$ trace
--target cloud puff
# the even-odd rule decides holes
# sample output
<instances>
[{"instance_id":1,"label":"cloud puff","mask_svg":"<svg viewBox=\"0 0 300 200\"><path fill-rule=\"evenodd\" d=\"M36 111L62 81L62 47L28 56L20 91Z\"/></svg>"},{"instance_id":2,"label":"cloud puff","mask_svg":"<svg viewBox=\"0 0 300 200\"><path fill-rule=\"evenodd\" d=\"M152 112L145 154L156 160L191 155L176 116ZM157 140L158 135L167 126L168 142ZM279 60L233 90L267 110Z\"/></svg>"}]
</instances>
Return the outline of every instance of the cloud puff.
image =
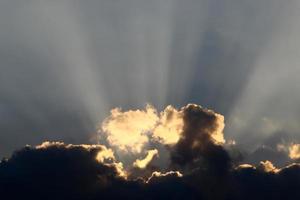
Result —
<instances>
[{"instance_id":1,"label":"cloud puff","mask_svg":"<svg viewBox=\"0 0 300 200\"><path fill-rule=\"evenodd\" d=\"M290 158L296 160L294 159L299 159L300 157L300 144L291 144L289 147L289 156Z\"/></svg>"},{"instance_id":2,"label":"cloud puff","mask_svg":"<svg viewBox=\"0 0 300 200\"><path fill-rule=\"evenodd\" d=\"M183 120L183 114L182 110L178 110L171 106L167 106L165 110L164 111L160 113L160 119L158 124L153 131L153 136L154 140L158 141L163 144L170 145L176 144L180 138L183 128L184 125Z\"/></svg>"},{"instance_id":3,"label":"cloud puff","mask_svg":"<svg viewBox=\"0 0 300 200\"><path fill-rule=\"evenodd\" d=\"M184 126L183 119L183 109L178 110L171 106L167 106L162 112L158 113L156 109L152 105L147 105L144 110L135 110L123 111L118 108L111 110L111 115L107 118L106 118L102 124L101 130L99 130L100 134L104 133L109 144L116 149L125 153L130 153L137 154L142 153L142 151L147 145L151 141L155 141L162 144L168 145L172 145L177 143L181 135Z\"/></svg>"},{"instance_id":4,"label":"cloud puff","mask_svg":"<svg viewBox=\"0 0 300 200\"><path fill-rule=\"evenodd\" d=\"M153 106L148 105L142 110L135 110L123 111L117 108L113 109L110 116L103 121L102 126L98 133L105 136L107 141L111 148L115 150L119 154L126 154L128 160L124 163L132 162L129 160L136 160L132 165L136 168L145 169L154 156L154 152L149 150L154 148L158 150L163 150L167 153L170 160L168 163L164 161L158 160L156 164L167 169L169 168L160 163L171 164L173 167L178 166L182 171L184 166L192 167L195 162L200 162L210 165L215 162L226 162L228 167L230 165L229 156L222 146L225 142L223 131L225 125L223 116L211 110L207 109L195 104L189 104L179 109L169 106L159 113ZM141 155L145 155L148 152L148 156L144 159L140 160ZM213 158L222 158L224 160L217 160ZM125 168L129 169L128 163ZM219 154L217 157L213 154ZM136 174L131 171L130 174Z\"/></svg>"},{"instance_id":5,"label":"cloud puff","mask_svg":"<svg viewBox=\"0 0 300 200\"><path fill-rule=\"evenodd\" d=\"M208 164L218 165L218 162L223 162L227 164L224 165L229 165L229 156L226 152L221 145L225 142L223 135L224 121L224 117L210 110L202 108L202 107L194 104L190 104L182 108L184 125L181 137L177 144L173 147L171 154L172 163L177 164L181 166L189 165L192 163L204 161Z\"/></svg>"},{"instance_id":6,"label":"cloud puff","mask_svg":"<svg viewBox=\"0 0 300 200\"><path fill-rule=\"evenodd\" d=\"M149 139L146 133L153 129L157 122L158 118L156 109L149 105L148 104L144 110L138 110L122 112L122 110L118 108L111 110L111 115L107 118L106 118L102 124L102 131L107 134L107 138L106 138L110 145L122 151L136 153L141 153L142 150L145 144L148 144Z\"/></svg>"},{"instance_id":7,"label":"cloud puff","mask_svg":"<svg viewBox=\"0 0 300 200\"><path fill-rule=\"evenodd\" d=\"M273 163L267 160L265 161L261 161L259 167L258 165L258 169L260 169L265 172L272 172L276 173L280 170L274 166Z\"/></svg>"},{"instance_id":8,"label":"cloud puff","mask_svg":"<svg viewBox=\"0 0 300 200\"><path fill-rule=\"evenodd\" d=\"M133 153L141 153L143 149L151 141L155 141L161 144L173 146L183 137L186 137L186 133L189 128L198 128L197 132L208 136L214 143L222 144L225 142L223 133L224 125L224 117L220 114L208 109L205 109L198 105L194 104L188 104L187 106L177 109L169 105L162 112L158 113L156 109L148 104L144 110L136 110L122 111L121 109L117 108L111 110L111 115L105 119L99 132L102 134L106 135L106 139L111 146L121 151ZM186 118L192 117L193 113L197 118L197 123L192 124L191 120ZM198 140L194 140L194 145L197 145ZM189 127L192 125L197 125L197 127Z\"/></svg>"}]
</instances>

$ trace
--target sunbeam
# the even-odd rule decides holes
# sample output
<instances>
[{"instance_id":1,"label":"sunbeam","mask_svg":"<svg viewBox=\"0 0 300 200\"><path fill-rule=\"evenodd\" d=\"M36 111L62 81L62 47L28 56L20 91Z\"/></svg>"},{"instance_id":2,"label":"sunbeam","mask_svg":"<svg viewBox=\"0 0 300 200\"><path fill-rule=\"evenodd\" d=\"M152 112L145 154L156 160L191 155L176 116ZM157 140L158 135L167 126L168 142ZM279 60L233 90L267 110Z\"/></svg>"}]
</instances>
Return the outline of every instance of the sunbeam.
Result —
<instances>
[{"instance_id":1,"label":"sunbeam","mask_svg":"<svg viewBox=\"0 0 300 200\"><path fill-rule=\"evenodd\" d=\"M300 84L298 76L300 72L299 60L300 52L300 44L298 39L298 35L300 28L298 21L300 17L298 12L300 5L298 1L289 1L288 5L283 6L282 10L277 14L281 17L273 31L268 43L254 64L255 68L251 74L247 83L244 89L240 94L236 104L229 115L228 128L228 134L237 139L241 142L253 147L263 144L265 140L271 137L278 132L284 132L283 139L288 140L290 136L298 141L300 138L295 134L299 132L300 128L299 123L299 110L297 106L300 98L299 93L300 89L299 86Z\"/></svg>"},{"instance_id":2,"label":"sunbeam","mask_svg":"<svg viewBox=\"0 0 300 200\"><path fill-rule=\"evenodd\" d=\"M99 0L81 1L77 0L0 0L0 197L6 199L91 199L214 199L218 200L289 199L300 199L300 127L299 122L300 82L298 76L300 72L300 13L300 0L294 0Z\"/></svg>"}]
</instances>

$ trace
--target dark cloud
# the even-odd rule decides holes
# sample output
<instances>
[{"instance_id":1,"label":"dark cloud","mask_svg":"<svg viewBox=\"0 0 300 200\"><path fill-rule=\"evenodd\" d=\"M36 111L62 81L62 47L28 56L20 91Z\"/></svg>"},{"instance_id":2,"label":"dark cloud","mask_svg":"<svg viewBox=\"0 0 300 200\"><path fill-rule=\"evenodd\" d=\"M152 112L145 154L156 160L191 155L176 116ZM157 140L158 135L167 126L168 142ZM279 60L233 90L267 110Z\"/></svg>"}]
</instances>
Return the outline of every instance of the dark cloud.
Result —
<instances>
[{"instance_id":1,"label":"dark cloud","mask_svg":"<svg viewBox=\"0 0 300 200\"><path fill-rule=\"evenodd\" d=\"M300 197L300 194L297 189L300 183L300 169L299 165L293 165L283 169L277 173L268 173L252 168L247 168L235 170L232 174L234 190L236 190L235 199L296 199Z\"/></svg>"},{"instance_id":2,"label":"dark cloud","mask_svg":"<svg viewBox=\"0 0 300 200\"><path fill-rule=\"evenodd\" d=\"M20 197L28 199L33 198L40 198L44 199L44 197L51 199L68 199L76 197L80 198L84 198L87 194L93 196L98 189L105 188L113 181L117 179L117 174L116 169L100 164L95 158L98 152L102 148L96 147L89 149L80 146L68 147L64 145L60 146L55 145L43 148L36 148L26 147L16 152L7 160L2 160L0 167L0 184L1 195L7 197L7 199L16 199Z\"/></svg>"},{"instance_id":3,"label":"dark cloud","mask_svg":"<svg viewBox=\"0 0 300 200\"><path fill-rule=\"evenodd\" d=\"M168 199L230 199L234 200L243 199L296 199L300 197L298 189L300 185L300 165L295 164L279 169L275 168L271 162L265 162L256 167L249 165L234 167L228 166L229 158L227 152L219 145L209 142L199 153L209 164L198 163L193 162L194 169L185 172L182 176L179 172L171 171L165 173L159 172L154 172L149 179L126 179L120 176L115 166L99 162L96 158L99 152L103 152L106 147L99 145L69 145L61 143L48 143L49 145L41 145L37 147L25 147L17 151L8 159L3 159L0 164L0 190L1 198L6 199Z\"/></svg>"},{"instance_id":4,"label":"dark cloud","mask_svg":"<svg viewBox=\"0 0 300 200\"><path fill-rule=\"evenodd\" d=\"M184 125L182 134L180 139L176 145L171 149L171 158L172 164L182 166L186 166L191 167L200 163L207 165L208 169L214 169L217 173L227 171L230 166L230 159L229 155L220 144L219 145L213 137L214 133L222 140L222 135L221 133L223 129L219 127L222 126L223 120L222 116L210 110L205 109L200 106L192 104L188 104L184 109L183 116Z\"/></svg>"}]
</instances>

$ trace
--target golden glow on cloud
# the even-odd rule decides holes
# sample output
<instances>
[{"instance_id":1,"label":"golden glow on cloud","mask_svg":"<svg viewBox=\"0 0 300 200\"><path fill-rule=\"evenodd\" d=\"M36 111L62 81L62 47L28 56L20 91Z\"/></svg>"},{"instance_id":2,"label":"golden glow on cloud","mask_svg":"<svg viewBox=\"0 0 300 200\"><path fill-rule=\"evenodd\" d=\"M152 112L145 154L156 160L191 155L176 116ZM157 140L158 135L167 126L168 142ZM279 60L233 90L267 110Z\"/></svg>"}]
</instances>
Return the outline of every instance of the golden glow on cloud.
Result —
<instances>
[{"instance_id":1,"label":"golden glow on cloud","mask_svg":"<svg viewBox=\"0 0 300 200\"><path fill-rule=\"evenodd\" d=\"M108 149L106 148L102 150L98 152L98 153L96 157L96 158L99 162L104 163L105 160L115 160L114 153L111 149Z\"/></svg>"},{"instance_id":2,"label":"golden glow on cloud","mask_svg":"<svg viewBox=\"0 0 300 200\"><path fill-rule=\"evenodd\" d=\"M265 161L261 161L259 167L259 169L263 170L265 172L271 172L276 173L280 171L280 169L276 168L273 164L273 163L267 160Z\"/></svg>"},{"instance_id":3,"label":"golden glow on cloud","mask_svg":"<svg viewBox=\"0 0 300 200\"><path fill-rule=\"evenodd\" d=\"M216 113L214 113L217 118L216 122L217 124L217 126L214 132L212 134L211 132L211 136L215 141L215 142L220 144L224 144L225 142L223 131L225 127L224 118L224 116L220 114ZM211 112L213 112L212 110Z\"/></svg>"},{"instance_id":4,"label":"golden glow on cloud","mask_svg":"<svg viewBox=\"0 0 300 200\"><path fill-rule=\"evenodd\" d=\"M84 148L88 150L93 149L105 149L107 148L103 145L97 144L77 144L79 145L73 144L66 144L63 142L56 141L54 142L46 141L41 144L36 146L35 148L38 149L45 149L51 147L60 147L69 148L80 147Z\"/></svg>"},{"instance_id":5,"label":"golden glow on cloud","mask_svg":"<svg viewBox=\"0 0 300 200\"><path fill-rule=\"evenodd\" d=\"M132 110L124 112L118 108L111 110L111 115L107 118L106 118L102 124L102 128L103 132L107 134L107 140L109 144L117 148L122 151L136 153L141 153L142 149L143 149L144 145L148 143L149 139L146 132L152 131L155 126L158 120L157 112L155 108L149 105L147 105L145 110Z\"/></svg>"},{"instance_id":6,"label":"golden glow on cloud","mask_svg":"<svg viewBox=\"0 0 300 200\"><path fill-rule=\"evenodd\" d=\"M181 177L184 175L178 171L169 171L165 173L160 172L158 171L154 171L151 176L150 176L146 182L147 184L150 180L151 181L152 178L159 177L164 177L172 175L174 176Z\"/></svg>"},{"instance_id":7,"label":"golden glow on cloud","mask_svg":"<svg viewBox=\"0 0 300 200\"><path fill-rule=\"evenodd\" d=\"M153 145L159 145L163 147L171 148L178 144L187 134L192 134L195 125L195 137L195 141L190 145L197 145L201 144L201 137L198 137L197 134L207 134L212 142L223 145L225 142L223 132L225 126L224 121L224 116L195 104L189 104L179 109L176 109L170 105L165 108L162 112L158 113L154 106L148 105L143 109L123 111L119 108L112 109L110 115L103 121L99 132L102 138L106 139L111 149L102 149L97 156L98 161L107 164L107 160L111 160L110 164L115 166L123 177L132 176L132 170L137 169L145 169L155 156L159 156L158 148L153 150ZM171 172L165 174L157 172L151 176L161 176L170 175L170 173L176 173L176 175L181 176L180 172ZM114 151L119 156L118 159L128 159L124 162L116 162ZM185 120L193 120L195 117L199 123L198 125ZM142 155L147 155L142 159L140 159ZM162 162L164 166L166 162Z\"/></svg>"},{"instance_id":8,"label":"golden glow on cloud","mask_svg":"<svg viewBox=\"0 0 300 200\"><path fill-rule=\"evenodd\" d=\"M153 134L153 138L163 144L171 145L172 144L176 144L178 141L183 128L183 122L182 115L183 115L182 111L179 111L175 109L175 108L171 106L167 106L165 110L164 111L160 113L160 118L158 126L154 129Z\"/></svg>"},{"instance_id":9,"label":"golden glow on cloud","mask_svg":"<svg viewBox=\"0 0 300 200\"><path fill-rule=\"evenodd\" d=\"M137 159L133 164L133 166L138 168L143 169L147 167L147 166L152 160L155 156L158 156L158 150L156 149L152 149L154 150L149 150L147 153L146 157L145 158L140 160L141 159Z\"/></svg>"},{"instance_id":10,"label":"golden glow on cloud","mask_svg":"<svg viewBox=\"0 0 300 200\"><path fill-rule=\"evenodd\" d=\"M252 169L256 169L264 171L262 172L271 173L280 173L282 170L296 166L300 166L300 164L298 163L293 163L289 165L285 166L281 168L279 168L275 167L271 161L265 160L267 161L261 161L259 165L257 167L253 165L249 164L242 164L235 168L236 169L248 169L246 168Z\"/></svg>"},{"instance_id":11,"label":"golden glow on cloud","mask_svg":"<svg viewBox=\"0 0 300 200\"><path fill-rule=\"evenodd\" d=\"M96 159L101 163L107 166L113 166L116 170L119 176L125 178L126 180L127 176L128 176L126 171L125 170L122 162L116 162L113 151L110 149L106 149L101 151L97 154L97 155ZM109 160L109 162L106 162L106 160Z\"/></svg>"},{"instance_id":12,"label":"golden glow on cloud","mask_svg":"<svg viewBox=\"0 0 300 200\"><path fill-rule=\"evenodd\" d=\"M91 153L95 153L95 160L104 165L114 168L120 178L131 179L143 177L150 177L145 179L147 183L157 177L173 176L180 177L184 176L178 171L169 171L165 173L153 170L165 169L173 170L170 168L171 157L174 149L183 152L187 149L191 155L198 150L197 148L208 141L217 145L235 145L235 140L229 140L226 144L223 131L225 126L224 120L224 116L213 111L194 104L189 104L179 109L177 109L169 105L160 114L152 105L147 105L144 109L136 110L123 111L119 108L112 109L110 115L103 122L99 132L109 145L108 147L98 144L94 145L84 144L75 145L71 144L65 144L62 142L51 142L47 141L35 147L37 149L44 149L53 147L64 148L75 148L80 147L85 149ZM251 169L260 170L267 173L279 173L283 168L279 169L274 166L272 162L266 160L256 166L248 164L241 164L234 169ZM281 144L277 146L277 150L287 152L291 159L300 159L300 144L285 145ZM147 167L156 156L157 161L153 167ZM168 161L159 160L160 158L169 159ZM163 155L167 152L170 155ZM203 145L203 148L207 147Z\"/></svg>"},{"instance_id":13,"label":"golden glow on cloud","mask_svg":"<svg viewBox=\"0 0 300 200\"><path fill-rule=\"evenodd\" d=\"M256 169L256 167L250 164L240 164L240 165L235 168L238 169L247 169L248 168L252 169Z\"/></svg>"},{"instance_id":14,"label":"golden glow on cloud","mask_svg":"<svg viewBox=\"0 0 300 200\"><path fill-rule=\"evenodd\" d=\"M287 144L286 143L284 144L277 144L277 151L282 152L283 152L287 153L290 159L295 160L300 159L300 144L291 143Z\"/></svg>"},{"instance_id":15,"label":"golden glow on cloud","mask_svg":"<svg viewBox=\"0 0 300 200\"><path fill-rule=\"evenodd\" d=\"M184 175L182 174L178 171L171 171L164 173L156 171L152 173L152 176L158 176L156 177L163 176L167 176L173 174L174 174L179 177L182 177Z\"/></svg>"},{"instance_id":16,"label":"golden glow on cloud","mask_svg":"<svg viewBox=\"0 0 300 200\"><path fill-rule=\"evenodd\" d=\"M289 147L289 156L290 158L295 160L300 158L300 144L291 144Z\"/></svg>"},{"instance_id":17,"label":"golden glow on cloud","mask_svg":"<svg viewBox=\"0 0 300 200\"><path fill-rule=\"evenodd\" d=\"M184 126L184 114L185 110L192 106L198 108L202 108L201 106L193 104L188 104L188 105L178 110L171 106L167 106L164 111L158 114L157 110L152 106L148 104L144 110L135 110L123 111L119 108L111 109L111 115L103 121L100 132L105 134L107 142L114 148L125 153L140 154L145 150L145 146L152 140L165 145L175 145L179 140L182 134ZM224 116L211 110L203 109L203 110L216 118L214 128L206 130L216 144L224 144L225 142L223 132L225 126L224 121Z\"/></svg>"},{"instance_id":18,"label":"golden glow on cloud","mask_svg":"<svg viewBox=\"0 0 300 200\"><path fill-rule=\"evenodd\" d=\"M41 144L36 146L35 148L38 149L45 149L52 146L62 146L65 144L62 142L52 142L46 141Z\"/></svg>"},{"instance_id":19,"label":"golden glow on cloud","mask_svg":"<svg viewBox=\"0 0 300 200\"><path fill-rule=\"evenodd\" d=\"M123 112L121 109L116 108L111 111L111 115L107 118L106 118L102 124L102 130L107 136L107 140L109 144L124 152L141 153L143 148L151 139L167 145L176 144L178 141L183 128L182 110L177 110L171 106L167 106L165 110L158 115L157 110L153 106L147 105L145 110L132 110Z\"/></svg>"},{"instance_id":20,"label":"golden glow on cloud","mask_svg":"<svg viewBox=\"0 0 300 200\"><path fill-rule=\"evenodd\" d=\"M125 178L126 180L127 176L127 172L124 169L123 163L121 162L117 162L115 158L113 150L105 147L100 151L98 153L96 157L96 160L101 163L107 166L111 166L115 167L116 170L119 176Z\"/></svg>"}]
</instances>

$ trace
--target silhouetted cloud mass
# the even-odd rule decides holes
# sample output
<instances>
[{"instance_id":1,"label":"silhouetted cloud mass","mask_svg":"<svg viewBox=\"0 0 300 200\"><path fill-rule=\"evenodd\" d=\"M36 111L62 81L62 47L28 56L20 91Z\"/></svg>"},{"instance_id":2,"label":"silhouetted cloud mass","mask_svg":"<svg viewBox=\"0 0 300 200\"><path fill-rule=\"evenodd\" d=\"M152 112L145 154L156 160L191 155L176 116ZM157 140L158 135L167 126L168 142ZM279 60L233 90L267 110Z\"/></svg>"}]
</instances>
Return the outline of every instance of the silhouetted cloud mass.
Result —
<instances>
[{"instance_id":1,"label":"silhouetted cloud mass","mask_svg":"<svg viewBox=\"0 0 300 200\"><path fill-rule=\"evenodd\" d=\"M0 194L3 199L139 199L234 199L299 199L300 173L300 164L292 163L280 169L269 160L262 160L257 165L244 163L233 155L234 150L226 147L225 140L220 140L223 136L224 116L194 104L189 104L174 113L179 113L183 120L183 124L178 141L173 145L161 143L166 149L165 153L169 153L169 164L165 169L151 162L160 155L160 148L146 151L146 157L141 157L129 166L123 164L112 148L100 144L94 145L83 144L77 145L60 142L46 142L34 147L29 145L14 152L10 158L2 160L0 164ZM291 145L285 148L290 149Z\"/></svg>"},{"instance_id":2,"label":"silhouetted cloud mass","mask_svg":"<svg viewBox=\"0 0 300 200\"><path fill-rule=\"evenodd\" d=\"M224 160L228 158L226 151L219 146L211 144L205 152L212 151L208 156L216 156L213 160L207 159L211 163L205 168L197 168L182 175L176 172L162 173L153 173L149 180L145 181L141 179L129 180L119 176L115 167L106 165L100 162L95 159L99 151L101 152L103 148L95 146L84 147L79 145L72 146L64 144L64 145L54 145L43 148L26 147L15 152L9 159L1 161L0 168L0 183L1 197L5 199L116 199L206 199L296 199L300 197L299 191L300 181L300 164L295 164L273 171L266 167L247 165L229 168ZM226 174L223 173L226 168Z\"/></svg>"}]
</instances>

